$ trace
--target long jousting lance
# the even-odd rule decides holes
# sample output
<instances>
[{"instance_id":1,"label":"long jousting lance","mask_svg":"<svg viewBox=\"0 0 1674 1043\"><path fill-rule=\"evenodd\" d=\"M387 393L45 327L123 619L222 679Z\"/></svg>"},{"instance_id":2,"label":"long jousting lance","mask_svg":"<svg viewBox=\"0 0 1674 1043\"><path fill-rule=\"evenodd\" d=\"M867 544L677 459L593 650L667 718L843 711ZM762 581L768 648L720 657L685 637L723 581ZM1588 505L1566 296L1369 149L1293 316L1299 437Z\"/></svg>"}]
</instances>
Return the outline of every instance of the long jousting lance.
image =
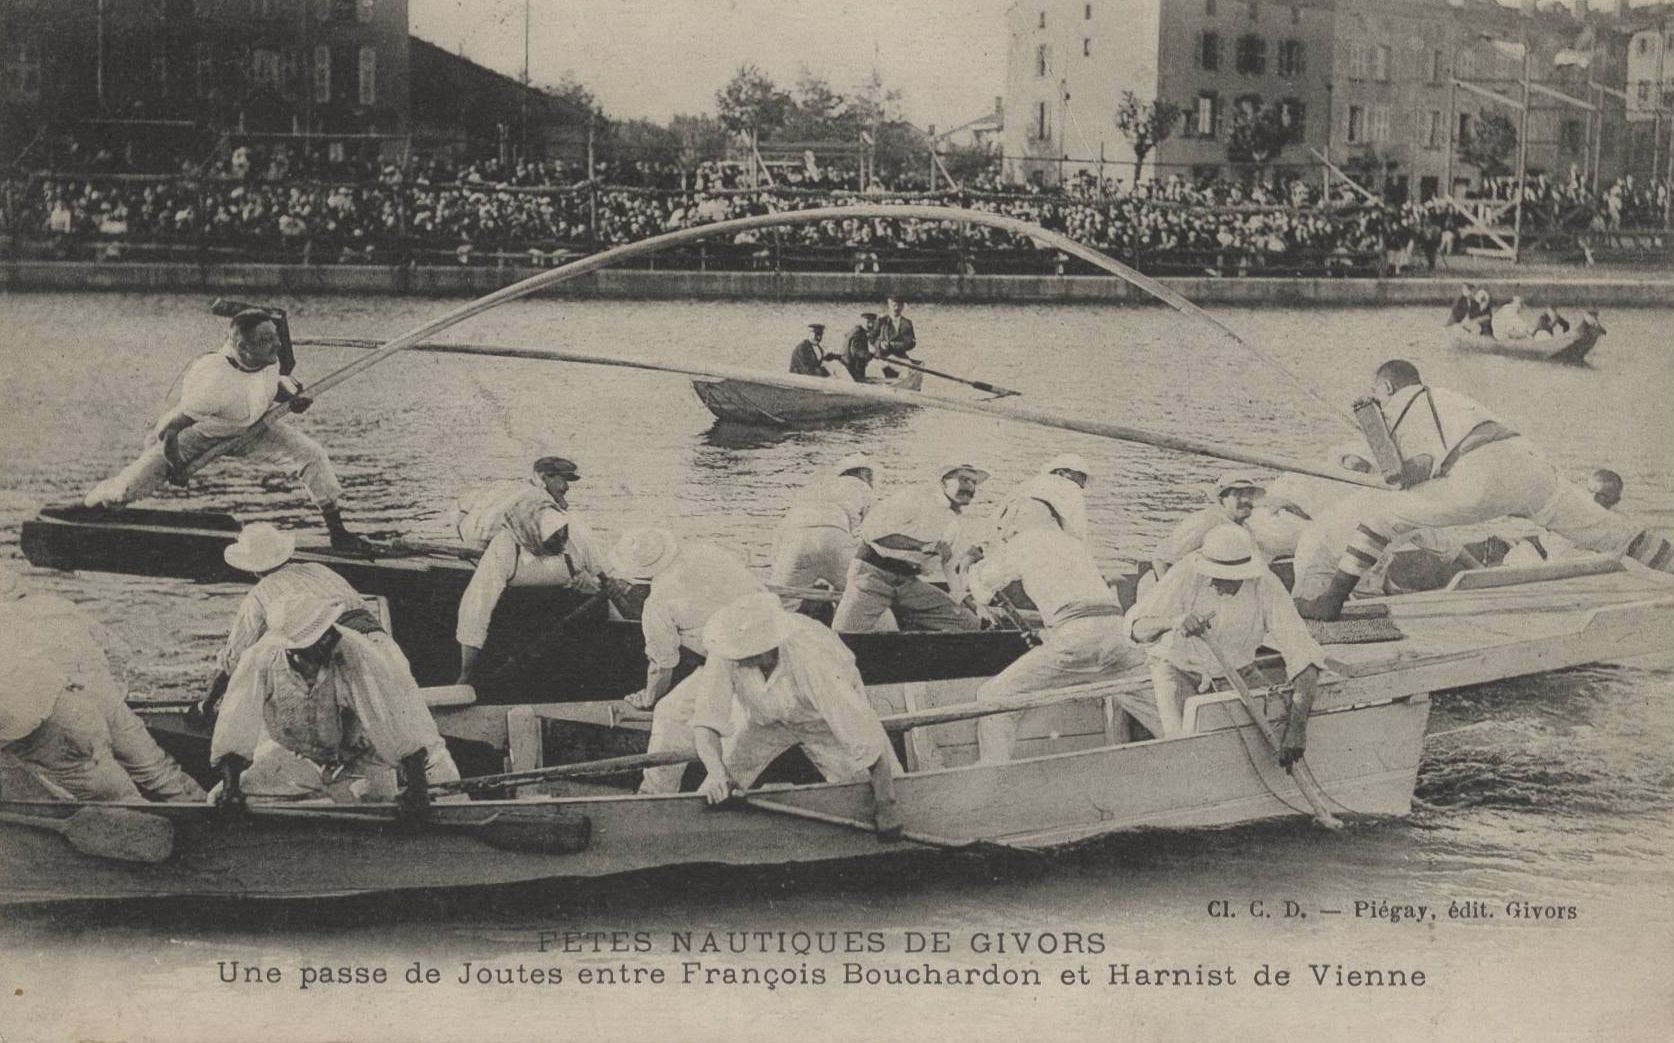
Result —
<instances>
[{"instance_id":1,"label":"long jousting lance","mask_svg":"<svg viewBox=\"0 0 1674 1043\"><path fill-rule=\"evenodd\" d=\"M754 215L682 229L606 250L535 275L453 309L393 339L308 386L304 392L314 398L388 358L474 316L568 280L670 247L759 228L862 218L975 224L1007 231L1069 254L1134 284L1185 315L1202 320L1265 360L1265 356L1217 319L1157 281L1069 237L1005 215L960 208L902 204L858 204ZM1283 470L1383 489L1385 484L1364 476L1124 426L1081 420L998 402L961 402L831 381L733 370L725 377L841 395L996 416ZM284 415L290 408L282 403L270 407L259 422L245 433L214 445L186 466L188 474L224 454L244 450L262 429ZM582 361L691 373L699 367L658 366L594 355ZM1266 360L1321 403L1325 398L1270 358ZM519 357L555 357L582 353L546 352Z\"/></svg>"}]
</instances>

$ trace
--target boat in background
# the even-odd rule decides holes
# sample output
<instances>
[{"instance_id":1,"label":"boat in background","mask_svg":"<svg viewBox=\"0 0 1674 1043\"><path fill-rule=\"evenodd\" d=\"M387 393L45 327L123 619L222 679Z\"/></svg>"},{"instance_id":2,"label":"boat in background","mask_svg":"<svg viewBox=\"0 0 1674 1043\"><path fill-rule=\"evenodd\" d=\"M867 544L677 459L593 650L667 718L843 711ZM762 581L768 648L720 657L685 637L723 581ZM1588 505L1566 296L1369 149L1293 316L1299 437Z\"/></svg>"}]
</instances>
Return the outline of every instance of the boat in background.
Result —
<instances>
[{"instance_id":1,"label":"boat in background","mask_svg":"<svg viewBox=\"0 0 1674 1043\"><path fill-rule=\"evenodd\" d=\"M787 427L818 424L904 408L898 405L760 384L734 379L693 379L692 385L700 400L719 420L742 424ZM908 368L897 378L869 377L862 383L869 386L916 392L922 387L923 373Z\"/></svg>"},{"instance_id":2,"label":"boat in background","mask_svg":"<svg viewBox=\"0 0 1674 1043\"><path fill-rule=\"evenodd\" d=\"M1582 364L1606 331L1600 324L1583 320L1579 326L1568 333L1550 338L1520 338L1507 340L1468 331L1456 326L1449 326L1443 331L1448 345L1457 350L1568 364Z\"/></svg>"}]
</instances>

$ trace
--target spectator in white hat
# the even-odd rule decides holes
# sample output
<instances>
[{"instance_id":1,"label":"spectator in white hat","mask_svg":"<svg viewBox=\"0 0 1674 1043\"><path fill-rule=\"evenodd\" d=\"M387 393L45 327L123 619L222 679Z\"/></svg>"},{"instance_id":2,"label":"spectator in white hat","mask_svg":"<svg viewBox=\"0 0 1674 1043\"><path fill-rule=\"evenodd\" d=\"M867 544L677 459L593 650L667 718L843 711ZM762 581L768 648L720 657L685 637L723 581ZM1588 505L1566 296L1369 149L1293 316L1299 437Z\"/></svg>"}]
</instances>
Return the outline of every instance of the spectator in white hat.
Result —
<instances>
[{"instance_id":1,"label":"spectator in white hat","mask_svg":"<svg viewBox=\"0 0 1674 1043\"><path fill-rule=\"evenodd\" d=\"M1164 578L1171 567L1200 548L1207 533L1228 522L1246 528L1258 500L1265 494L1265 481L1243 472L1229 472L1221 476L1213 487L1215 503L1195 511L1179 522L1153 553L1152 567L1159 580Z\"/></svg>"},{"instance_id":2,"label":"spectator in white hat","mask_svg":"<svg viewBox=\"0 0 1674 1043\"><path fill-rule=\"evenodd\" d=\"M268 632L270 616L280 602L302 594L336 601L346 606L360 606L362 596L341 576L322 563L290 561L295 549L295 538L265 522L245 524L237 539L223 550L224 561L233 568L260 578L243 600L217 661L218 672L201 709L211 718L242 655Z\"/></svg>"},{"instance_id":3,"label":"spectator in white hat","mask_svg":"<svg viewBox=\"0 0 1674 1043\"><path fill-rule=\"evenodd\" d=\"M844 589L847 573L860 539L860 526L872 504L877 468L871 459L861 452L847 455L801 492L779 526L770 583L786 588L807 588L821 586L840 593ZM787 610L796 611L805 607L802 598L786 594L782 599Z\"/></svg>"},{"instance_id":4,"label":"spectator in white hat","mask_svg":"<svg viewBox=\"0 0 1674 1043\"><path fill-rule=\"evenodd\" d=\"M893 779L900 769L882 724L867 697L852 654L836 634L812 620L786 612L771 593L762 592L741 597L714 614L704 628L710 659L695 680L700 690L692 720L694 743L707 773L701 791L711 803L724 802L737 790L746 790L775 758L792 746L800 746L828 782L870 781L874 793L876 826L881 840L899 840L901 828L895 805ZM731 739L723 753L722 737Z\"/></svg>"},{"instance_id":5,"label":"spectator in white hat","mask_svg":"<svg viewBox=\"0 0 1674 1043\"><path fill-rule=\"evenodd\" d=\"M284 800L336 798L342 788L355 800L388 800L399 794L405 812L421 819L429 812L428 786L460 777L405 659L387 635L363 633L344 619L345 605L333 600L299 593L274 605L268 633L240 657L212 735L210 762L223 775L216 802L237 807L249 797Z\"/></svg>"},{"instance_id":6,"label":"spectator in white hat","mask_svg":"<svg viewBox=\"0 0 1674 1043\"><path fill-rule=\"evenodd\" d=\"M696 692L691 682L708 655L703 628L716 611L741 596L765 591L764 585L737 556L707 541L681 541L665 528L636 528L622 535L612 555L617 578L651 585L640 616L648 668L645 690L627 698L634 708L654 712L648 752L688 748L692 741L690 721ZM640 793L678 793L684 765L649 768L643 774Z\"/></svg>"},{"instance_id":7,"label":"spectator in white hat","mask_svg":"<svg viewBox=\"0 0 1674 1043\"><path fill-rule=\"evenodd\" d=\"M1196 693L1214 690L1223 673L1216 657L1203 641L1213 641L1231 665L1245 675L1254 669L1255 652L1262 644L1278 650L1294 689L1291 713L1281 747L1281 761L1286 767L1301 755L1318 672L1324 665L1324 651L1309 633L1283 585L1261 559L1246 529L1228 522L1209 531L1195 550L1135 604L1126 617L1130 634L1136 642L1153 645L1149 654L1161 728L1164 738L1184 734L1183 711L1185 700Z\"/></svg>"},{"instance_id":8,"label":"spectator in white hat","mask_svg":"<svg viewBox=\"0 0 1674 1043\"><path fill-rule=\"evenodd\" d=\"M942 578L958 537L962 512L974 499L978 486L989 478L989 472L964 462L946 464L935 472L935 484L920 483L884 498L869 512L861 527L862 542L849 569L842 598L835 613L832 627L840 632L875 631L886 611L893 611L900 628L944 631L975 630L979 625L976 615L929 581Z\"/></svg>"}]
</instances>

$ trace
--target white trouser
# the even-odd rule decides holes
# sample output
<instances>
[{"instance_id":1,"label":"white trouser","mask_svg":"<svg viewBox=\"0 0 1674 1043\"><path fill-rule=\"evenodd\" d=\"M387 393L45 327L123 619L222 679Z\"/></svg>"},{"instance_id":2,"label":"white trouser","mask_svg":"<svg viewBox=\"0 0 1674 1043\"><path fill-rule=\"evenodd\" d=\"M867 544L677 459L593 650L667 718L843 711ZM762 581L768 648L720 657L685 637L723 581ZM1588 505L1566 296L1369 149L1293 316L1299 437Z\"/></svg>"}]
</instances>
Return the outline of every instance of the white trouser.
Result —
<instances>
[{"instance_id":1,"label":"white trouser","mask_svg":"<svg viewBox=\"0 0 1674 1043\"><path fill-rule=\"evenodd\" d=\"M266 801L294 801L330 799L340 802L393 800L400 790L396 768L370 752L338 768L326 768L264 736L257 744L250 767L241 776L241 787L248 798ZM430 785L459 780L459 772L444 743L439 741L427 748L426 782Z\"/></svg>"},{"instance_id":2,"label":"white trouser","mask_svg":"<svg viewBox=\"0 0 1674 1043\"><path fill-rule=\"evenodd\" d=\"M1427 481L1405 492L1356 494L1355 498L1364 510L1359 525L1388 541L1416 529L1476 524L1504 516L1522 517L1565 537L1578 546L1617 557L1624 556L1642 530L1629 519L1599 506L1584 490L1563 478L1553 465L1520 437L1481 446L1461 457L1447 476ZM1359 574L1366 570L1349 554L1343 557L1344 571Z\"/></svg>"},{"instance_id":3,"label":"white trouser","mask_svg":"<svg viewBox=\"0 0 1674 1043\"><path fill-rule=\"evenodd\" d=\"M653 710L652 725L647 753L656 753L680 749L691 749L694 745L694 733L690 721L695 710L696 698L707 666L700 666L678 684L656 704ZM678 793L687 765L683 763L643 769L639 794L663 794Z\"/></svg>"},{"instance_id":4,"label":"white trouser","mask_svg":"<svg viewBox=\"0 0 1674 1043\"><path fill-rule=\"evenodd\" d=\"M977 693L977 703L994 702L1047 692L1064 687L1106 679L1141 664L1145 653L1128 638L1121 615L1076 618L1045 631L1042 645L1030 650L980 687ZM1010 761L1018 728L1028 711L988 715L978 719L979 760L985 763Z\"/></svg>"},{"instance_id":5,"label":"white trouser","mask_svg":"<svg viewBox=\"0 0 1674 1043\"><path fill-rule=\"evenodd\" d=\"M740 787L749 788L766 768L783 752L795 746L800 746L825 780L832 783L866 781L874 759L860 765L852 748L840 742L825 721L804 722L764 725L743 721L727 739L730 747L724 752L724 762L731 778ZM894 772L900 775L901 769L892 751L888 752Z\"/></svg>"},{"instance_id":6,"label":"white trouser","mask_svg":"<svg viewBox=\"0 0 1674 1043\"><path fill-rule=\"evenodd\" d=\"M846 530L835 526L806 526L789 530L781 535L769 581L778 586L802 588L810 587L822 579L835 591L840 592L844 589L849 566L859 542ZM789 595L781 598L786 609L793 611L800 607L801 599Z\"/></svg>"},{"instance_id":7,"label":"white trouser","mask_svg":"<svg viewBox=\"0 0 1674 1043\"><path fill-rule=\"evenodd\" d=\"M277 462L288 465L297 472L312 501L320 508L334 507L341 497L341 486L325 450L315 440L276 421L254 435L249 445L225 454L259 462ZM121 506L151 494L164 485L168 470L162 444L158 442L147 447L137 459L116 475L96 485L84 498L88 507ZM188 427L178 435L177 444L182 459L191 462L213 446L228 439L206 437Z\"/></svg>"}]
</instances>

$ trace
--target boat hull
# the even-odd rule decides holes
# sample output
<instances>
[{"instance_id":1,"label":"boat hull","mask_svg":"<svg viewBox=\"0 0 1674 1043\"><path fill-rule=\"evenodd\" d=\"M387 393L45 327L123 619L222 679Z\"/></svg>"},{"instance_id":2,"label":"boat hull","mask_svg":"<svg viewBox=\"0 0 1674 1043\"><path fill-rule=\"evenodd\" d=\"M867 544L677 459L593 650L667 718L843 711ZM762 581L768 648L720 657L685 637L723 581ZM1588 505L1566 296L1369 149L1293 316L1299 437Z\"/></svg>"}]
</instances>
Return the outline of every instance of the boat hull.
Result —
<instances>
[{"instance_id":1,"label":"boat hull","mask_svg":"<svg viewBox=\"0 0 1674 1043\"><path fill-rule=\"evenodd\" d=\"M692 381L694 390L705 406L720 420L740 424L783 427L818 424L904 408L897 404L875 402L729 379L717 380L700 379ZM923 374L910 370L894 380L868 378L867 385L911 391L920 390Z\"/></svg>"},{"instance_id":2,"label":"boat hull","mask_svg":"<svg viewBox=\"0 0 1674 1043\"><path fill-rule=\"evenodd\" d=\"M194 898L285 900L591 880L657 869L840 862L928 854L941 849L929 844L880 845L868 830L761 810L714 811L696 794L649 797L623 795L477 803L436 808L442 816L479 818L500 808L554 805L589 822L591 839L585 850L563 855L503 850L462 832L407 833L387 821L347 821L300 816L223 819L204 806L147 806L176 823L174 853L160 864L124 863L82 854L52 831L0 823L0 903ZM1229 718L1198 735L907 775L897 780L897 795L908 830L956 842L1014 844L1038 850L1123 830L1215 826L1288 816L1307 806L1288 775L1276 766L1252 725ZM1310 726L1318 781L1344 809L1375 815L1400 815L1409 809L1428 709L1428 700L1417 698L1323 714ZM872 818L869 786L820 784L772 790L764 795L778 803L864 824Z\"/></svg>"},{"instance_id":3,"label":"boat hull","mask_svg":"<svg viewBox=\"0 0 1674 1043\"><path fill-rule=\"evenodd\" d=\"M1456 350L1575 365L1583 363L1603 335L1601 327L1590 323L1562 336L1549 339L1527 339L1504 340L1451 327L1445 331L1447 343Z\"/></svg>"},{"instance_id":4,"label":"boat hull","mask_svg":"<svg viewBox=\"0 0 1674 1043\"><path fill-rule=\"evenodd\" d=\"M563 587L514 586L508 587L495 611L479 665L478 699L493 704L615 698L643 687L647 667L642 630L636 621L606 618L608 609L602 600L561 630L557 627L588 599ZM240 523L229 515L131 509L115 513L68 507L47 509L23 525L21 541L25 557L35 566L249 584L255 577L226 566L221 553L236 537ZM458 674L458 646L454 638L458 603L475 569L471 562L446 554L398 554L374 560L336 553L325 547L301 547L295 560L327 563L362 594L384 599L388 625L422 685L450 685ZM1011 663L1028 648L1015 630L961 633L887 632L844 635L865 680L872 684L992 675Z\"/></svg>"}]
</instances>

